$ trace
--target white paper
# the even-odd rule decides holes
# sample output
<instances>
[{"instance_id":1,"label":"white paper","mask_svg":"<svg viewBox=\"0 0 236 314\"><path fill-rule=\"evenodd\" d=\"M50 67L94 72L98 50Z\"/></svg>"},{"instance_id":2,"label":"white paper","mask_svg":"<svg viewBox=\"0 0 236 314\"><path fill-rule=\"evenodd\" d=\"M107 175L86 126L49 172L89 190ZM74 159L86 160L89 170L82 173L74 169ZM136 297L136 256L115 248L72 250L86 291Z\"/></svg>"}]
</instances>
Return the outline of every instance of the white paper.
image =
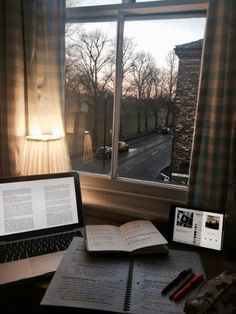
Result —
<instances>
[{"instance_id":1,"label":"white paper","mask_svg":"<svg viewBox=\"0 0 236 314\"><path fill-rule=\"evenodd\" d=\"M119 227L112 225L87 225L85 228L86 239L86 243L88 251L125 251L129 252L129 248L127 244L122 236L120 232Z\"/></svg>"},{"instance_id":2,"label":"white paper","mask_svg":"<svg viewBox=\"0 0 236 314\"><path fill-rule=\"evenodd\" d=\"M181 272L185 269L191 268L195 273L204 271L198 254L192 252L178 251L170 251L169 255L159 255L139 256L131 257L126 255L116 256L109 254L93 254L86 252L83 238L74 238L63 258L42 300L41 305L58 306L92 309L122 313L143 314L176 314L183 313L183 306L185 301L191 294L186 296L182 301L177 303L169 300L168 295L163 297L160 291ZM126 312L124 308L125 301L127 306Z\"/></svg>"},{"instance_id":3,"label":"white paper","mask_svg":"<svg viewBox=\"0 0 236 314\"><path fill-rule=\"evenodd\" d=\"M183 299L178 302L171 301L169 298L170 293L163 296L161 292L167 284L173 280L179 273L185 269L191 268L196 273L204 271L198 254L194 252L180 251L170 250L168 256L160 256L138 257L135 259L133 271L133 280L131 297L131 312L137 314L178 314L183 313L183 307L186 300L189 299L193 292L195 292L198 287L193 291L185 296Z\"/></svg>"},{"instance_id":4,"label":"white paper","mask_svg":"<svg viewBox=\"0 0 236 314\"><path fill-rule=\"evenodd\" d=\"M109 256L100 256L96 255L96 258L86 253L84 245L84 239L82 238L75 237L65 254L63 259L58 268L42 300L41 305L65 306L110 311L123 312L123 304L125 299L126 287L129 266L126 259L118 258L109 259Z\"/></svg>"},{"instance_id":5,"label":"white paper","mask_svg":"<svg viewBox=\"0 0 236 314\"><path fill-rule=\"evenodd\" d=\"M129 222L118 227L113 225L87 225L85 229L86 235L86 243L88 251L117 251L132 252L138 249L143 248L167 244L167 241L150 221L146 220L137 220L135 221Z\"/></svg>"},{"instance_id":6,"label":"white paper","mask_svg":"<svg viewBox=\"0 0 236 314\"><path fill-rule=\"evenodd\" d=\"M129 247L129 251L131 252L138 249L145 247L160 245L167 244L167 241L151 222L152 221L144 220L137 220L122 225L121 227L120 225L120 230L127 243Z\"/></svg>"}]
</instances>

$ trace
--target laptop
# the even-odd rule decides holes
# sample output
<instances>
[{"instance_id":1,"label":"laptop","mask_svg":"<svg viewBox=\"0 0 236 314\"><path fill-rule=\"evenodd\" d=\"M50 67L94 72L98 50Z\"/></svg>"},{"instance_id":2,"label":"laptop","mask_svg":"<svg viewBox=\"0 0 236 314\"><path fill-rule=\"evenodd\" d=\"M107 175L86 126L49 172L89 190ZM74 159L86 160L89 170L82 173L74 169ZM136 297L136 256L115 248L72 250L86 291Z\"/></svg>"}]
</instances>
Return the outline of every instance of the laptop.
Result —
<instances>
[{"instance_id":1,"label":"laptop","mask_svg":"<svg viewBox=\"0 0 236 314\"><path fill-rule=\"evenodd\" d=\"M71 172L15 177L0 179L0 285L7 284L29 279L54 273L61 260L64 253L74 236L84 236L84 224L80 186L79 173Z\"/></svg>"},{"instance_id":2,"label":"laptop","mask_svg":"<svg viewBox=\"0 0 236 314\"><path fill-rule=\"evenodd\" d=\"M189 206L185 206L176 204L172 204L170 208L169 219L169 241L174 243L178 243L182 245L185 245L193 247L197 247L209 250L220 253L222 252L223 244L224 227L225 217L225 213L221 211L218 211L200 208L196 208Z\"/></svg>"}]
</instances>

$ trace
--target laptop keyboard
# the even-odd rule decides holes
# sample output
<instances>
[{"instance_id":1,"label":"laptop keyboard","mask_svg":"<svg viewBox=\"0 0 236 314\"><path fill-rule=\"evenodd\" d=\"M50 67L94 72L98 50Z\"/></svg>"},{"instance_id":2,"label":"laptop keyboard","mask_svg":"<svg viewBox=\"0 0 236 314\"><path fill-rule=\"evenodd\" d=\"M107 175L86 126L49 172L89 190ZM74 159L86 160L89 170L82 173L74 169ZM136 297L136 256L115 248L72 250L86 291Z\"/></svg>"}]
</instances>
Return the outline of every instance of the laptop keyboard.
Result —
<instances>
[{"instance_id":1,"label":"laptop keyboard","mask_svg":"<svg viewBox=\"0 0 236 314\"><path fill-rule=\"evenodd\" d=\"M25 258L42 255L60 251L63 251L67 249L73 238L73 237L77 236L82 237L82 234L78 231L74 232L68 232L60 234L51 235L46 237L42 237L21 241L13 242L0 246L0 263L8 262Z\"/></svg>"}]
</instances>

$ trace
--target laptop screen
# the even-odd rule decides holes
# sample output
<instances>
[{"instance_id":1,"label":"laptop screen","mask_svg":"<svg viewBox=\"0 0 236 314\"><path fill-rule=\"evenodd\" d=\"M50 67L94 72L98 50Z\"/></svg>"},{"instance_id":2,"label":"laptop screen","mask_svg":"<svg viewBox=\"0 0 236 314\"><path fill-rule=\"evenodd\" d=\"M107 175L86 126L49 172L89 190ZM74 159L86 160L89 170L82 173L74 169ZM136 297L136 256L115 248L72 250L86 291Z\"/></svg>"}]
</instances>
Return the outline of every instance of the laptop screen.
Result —
<instances>
[{"instance_id":1,"label":"laptop screen","mask_svg":"<svg viewBox=\"0 0 236 314\"><path fill-rule=\"evenodd\" d=\"M175 205L172 205L170 211L170 221L171 237L171 241L210 249L218 251L222 250L223 237L224 213L220 212L213 211Z\"/></svg>"},{"instance_id":2,"label":"laptop screen","mask_svg":"<svg viewBox=\"0 0 236 314\"><path fill-rule=\"evenodd\" d=\"M81 204L79 185L77 188L76 185L75 173L68 173L64 174L40 175L24 177L17 177L15 183L13 178L10 183L5 180L1 180L0 185L0 236L5 236L25 232L76 224L80 223L80 218L78 212L78 205L80 208Z\"/></svg>"}]
</instances>

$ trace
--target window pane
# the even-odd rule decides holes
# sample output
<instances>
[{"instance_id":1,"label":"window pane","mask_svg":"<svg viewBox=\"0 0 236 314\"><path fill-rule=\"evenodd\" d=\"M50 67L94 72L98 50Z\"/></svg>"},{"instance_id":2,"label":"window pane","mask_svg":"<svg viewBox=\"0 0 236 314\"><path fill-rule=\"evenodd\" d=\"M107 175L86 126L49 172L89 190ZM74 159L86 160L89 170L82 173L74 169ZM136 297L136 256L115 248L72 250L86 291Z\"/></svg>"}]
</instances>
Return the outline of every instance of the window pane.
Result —
<instances>
[{"instance_id":1,"label":"window pane","mask_svg":"<svg viewBox=\"0 0 236 314\"><path fill-rule=\"evenodd\" d=\"M111 141L114 83L115 47L116 23L90 23L86 24L67 24L66 29L66 53L65 88L65 125L67 138L69 145L71 160L73 169L104 174L109 173L110 169L111 155Z\"/></svg>"},{"instance_id":2,"label":"window pane","mask_svg":"<svg viewBox=\"0 0 236 314\"><path fill-rule=\"evenodd\" d=\"M122 3L122 0L66 0L66 7L74 7L91 6L100 5L117 4Z\"/></svg>"},{"instance_id":3,"label":"window pane","mask_svg":"<svg viewBox=\"0 0 236 314\"><path fill-rule=\"evenodd\" d=\"M135 1L136 3L141 2L151 2L164 1L162 0L137 0Z\"/></svg>"},{"instance_id":4,"label":"window pane","mask_svg":"<svg viewBox=\"0 0 236 314\"><path fill-rule=\"evenodd\" d=\"M129 146L128 150L120 150L118 157L118 176L158 182L162 181L180 184L187 184L196 104L202 45L205 23L205 18L190 18L186 19L153 20L143 21L126 21L124 31L123 66L123 79L119 140L126 142Z\"/></svg>"}]
</instances>

